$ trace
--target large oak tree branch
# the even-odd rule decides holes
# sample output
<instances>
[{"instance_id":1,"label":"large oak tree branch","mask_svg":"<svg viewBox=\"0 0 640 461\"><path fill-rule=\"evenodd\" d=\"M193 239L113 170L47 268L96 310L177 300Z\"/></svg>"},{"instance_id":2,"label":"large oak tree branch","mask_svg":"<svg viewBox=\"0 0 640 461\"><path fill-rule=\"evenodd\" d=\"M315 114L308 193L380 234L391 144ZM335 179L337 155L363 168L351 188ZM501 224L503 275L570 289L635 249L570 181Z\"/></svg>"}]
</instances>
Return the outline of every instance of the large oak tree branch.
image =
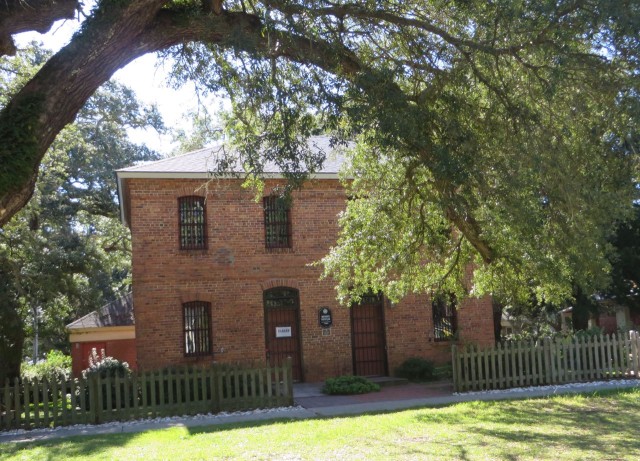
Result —
<instances>
[{"instance_id":1,"label":"large oak tree branch","mask_svg":"<svg viewBox=\"0 0 640 461\"><path fill-rule=\"evenodd\" d=\"M237 39L241 34L238 30L244 27L251 28L251 36L261 28L257 17L241 13L230 13L217 16L203 15L195 18L191 13L182 14L161 9L164 0L139 0L118 10L110 5L108 11L98 11L84 24L83 29L72 42L57 53L43 67L12 99L0 114L0 227L24 206L32 195L41 159L59 132L71 122L89 97L119 69L138 57L181 43L197 40L220 43Z\"/></svg>"},{"instance_id":2,"label":"large oak tree branch","mask_svg":"<svg viewBox=\"0 0 640 461\"><path fill-rule=\"evenodd\" d=\"M341 19L349 17L365 21L381 21L401 27L410 27L430 33L461 50L473 50L496 56L501 55L512 55L522 50L535 47L548 41L547 36L553 25L556 25L561 18L568 15L580 7L581 0L569 5L558 12L552 23L535 35L523 42L519 42L506 46L495 46L496 43L473 40L452 34L434 22L412 16L402 16L383 9L371 8L358 3L333 5L324 7L313 7L277 0L266 0L266 4L284 13L292 15L303 15L317 17L330 16Z\"/></svg>"},{"instance_id":3,"label":"large oak tree branch","mask_svg":"<svg viewBox=\"0 0 640 461\"><path fill-rule=\"evenodd\" d=\"M386 85L391 93L399 95L409 111L410 102L394 81L363 65L351 51L320 41L280 31L275 31L271 41L266 39L260 18L251 14L222 12L218 15L201 15L185 14L161 8L163 0L140 0L116 13L116 21L110 9L108 19L97 14L85 25L81 34L47 62L41 70L12 100L0 114L0 137L10 141L0 148L1 178L12 178L0 180L0 226L4 223L26 203L32 194L40 161L60 130L70 123L91 94L120 68L139 56L190 41L201 41L249 52L262 56L279 56L298 62L313 65L345 78L365 91L374 91L374 86ZM475 225L454 213L452 208L447 214L478 250L487 262L492 259L491 249L483 242ZM430 153L424 152L421 157L428 158Z\"/></svg>"},{"instance_id":4,"label":"large oak tree branch","mask_svg":"<svg viewBox=\"0 0 640 461\"><path fill-rule=\"evenodd\" d=\"M1 0L0 5L0 55L14 55L16 50L11 35L28 31L36 31L42 33L47 32L55 21L63 19L73 19L76 11L80 9L80 0Z\"/></svg>"}]
</instances>

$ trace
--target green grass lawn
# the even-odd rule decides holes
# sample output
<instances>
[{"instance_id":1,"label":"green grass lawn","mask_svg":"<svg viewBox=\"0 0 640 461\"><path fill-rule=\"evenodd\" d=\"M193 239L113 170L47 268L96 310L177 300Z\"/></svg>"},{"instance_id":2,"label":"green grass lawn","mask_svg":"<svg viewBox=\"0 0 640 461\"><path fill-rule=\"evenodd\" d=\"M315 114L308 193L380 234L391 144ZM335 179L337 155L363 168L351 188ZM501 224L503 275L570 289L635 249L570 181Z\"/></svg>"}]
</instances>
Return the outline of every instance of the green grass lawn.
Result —
<instances>
[{"instance_id":1,"label":"green grass lawn","mask_svg":"<svg viewBox=\"0 0 640 461\"><path fill-rule=\"evenodd\" d=\"M390 413L296 421L280 420L250 424L235 424L194 428L176 428L140 433L74 437L37 443L0 445L0 459L68 460L85 459L100 460L209 459L346 460L359 459L516 460L544 459L553 460L640 460L640 388L593 395L563 396L544 399L462 403L444 407L409 410Z\"/></svg>"}]
</instances>

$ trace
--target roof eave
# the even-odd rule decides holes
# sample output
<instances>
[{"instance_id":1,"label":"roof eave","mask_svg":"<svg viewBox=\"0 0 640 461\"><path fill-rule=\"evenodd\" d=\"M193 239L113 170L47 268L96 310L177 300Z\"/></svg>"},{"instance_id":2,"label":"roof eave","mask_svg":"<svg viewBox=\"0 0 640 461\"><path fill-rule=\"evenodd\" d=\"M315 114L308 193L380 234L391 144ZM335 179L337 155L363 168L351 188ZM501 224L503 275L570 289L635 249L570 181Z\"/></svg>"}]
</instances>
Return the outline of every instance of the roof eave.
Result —
<instances>
[{"instance_id":1,"label":"roof eave","mask_svg":"<svg viewBox=\"0 0 640 461\"><path fill-rule=\"evenodd\" d=\"M128 198L125 189L123 180L131 178L142 179L203 179L207 180L214 179L246 179L248 173L223 173L201 172L165 172L143 171L136 171L116 170L117 184L117 189L120 206L120 218L123 225L129 227L129 223L127 219ZM335 172L319 172L310 174L309 179L316 180L340 180L340 175ZM286 176L281 173L269 172L260 174L262 179L286 179Z\"/></svg>"},{"instance_id":2,"label":"roof eave","mask_svg":"<svg viewBox=\"0 0 640 461\"><path fill-rule=\"evenodd\" d=\"M124 196L123 188L122 179L120 172L116 171L116 177L117 181L116 181L119 204L120 215L121 223L127 227L129 227L128 223L125 216L125 208L126 204Z\"/></svg>"},{"instance_id":3,"label":"roof eave","mask_svg":"<svg viewBox=\"0 0 640 461\"><path fill-rule=\"evenodd\" d=\"M246 173L226 173L204 172L167 172L145 171L127 171L119 170L116 172L118 179L119 186L122 178L159 179L244 179L249 175ZM308 179L339 179L339 174L334 172L318 172L310 175ZM259 176L264 179L286 179L285 175L281 173L271 172L265 172Z\"/></svg>"}]
</instances>

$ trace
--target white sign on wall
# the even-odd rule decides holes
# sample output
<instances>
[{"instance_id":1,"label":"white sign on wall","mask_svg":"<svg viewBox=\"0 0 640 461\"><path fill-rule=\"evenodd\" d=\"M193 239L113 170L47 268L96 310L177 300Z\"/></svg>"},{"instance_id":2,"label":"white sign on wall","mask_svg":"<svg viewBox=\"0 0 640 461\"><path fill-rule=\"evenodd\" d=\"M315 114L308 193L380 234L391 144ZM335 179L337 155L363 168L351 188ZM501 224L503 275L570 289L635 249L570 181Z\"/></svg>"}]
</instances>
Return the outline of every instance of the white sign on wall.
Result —
<instances>
[{"instance_id":1,"label":"white sign on wall","mask_svg":"<svg viewBox=\"0 0 640 461\"><path fill-rule=\"evenodd\" d=\"M292 337L292 327L290 326L276 326L276 338Z\"/></svg>"}]
</instances>

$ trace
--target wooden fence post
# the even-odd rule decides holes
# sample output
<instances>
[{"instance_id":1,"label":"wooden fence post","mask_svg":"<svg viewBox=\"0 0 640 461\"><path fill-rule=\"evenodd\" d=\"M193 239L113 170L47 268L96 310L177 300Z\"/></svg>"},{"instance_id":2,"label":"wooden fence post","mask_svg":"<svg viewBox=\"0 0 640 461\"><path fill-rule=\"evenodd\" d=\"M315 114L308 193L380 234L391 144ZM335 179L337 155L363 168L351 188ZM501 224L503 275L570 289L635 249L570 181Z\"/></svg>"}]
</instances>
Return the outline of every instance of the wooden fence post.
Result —
<instances>
[{"instance_id":1,"label":"wooden fence post","mask_svg":"<svg viewBox=\"0 0 640 461\"><path fill-rule=\"evenodd\" d=\"M452 355L452 367L453 383L453 387L455 392L459 392L458 388L459 384L458 370L457 355L457 345L453 344L451 347Z\"/></svg>"},{"instance_id":2,"label":"wooden fence post","mask_svg":"<svg viewBox=\"0 0 640 461\"><path fill-rule=\"evenodd\" d=\"M2 394L2 400L0 403L0 427L8 430L11 426L12 404L10 396L10 380L6 377L4 385L4 391ZM4 416L1 414L4 410ZM14 412L15 415L15 409Z\"/></svg>"},{"instance_id":3,"label":"wooden fence post","mask_svg":"<svg viewBox=\"0 0 640 461\"><path fill-rule=\"evenodd\" d=\"M630 352L631 364L630 363L635 378L640 378L640 335L638 331L630 331L629 336L631 344Z\"/></svg>"},{"instance_id":4,"label":"wooden fence post","mask_svg":"<svg viewBox=\"0 0 640 461\"><path fill-rule=\"evenodd\" d=\"M99 424L101 421L101 406L102 408L101 390L102 384L99 380L99 376L95 375L91 375L89 378L88 387L89 392L90 412L90 419L93 424Z\"/></svg>"},{"instance_id":5,"label":"wooden fence post","mask_svg":"<svg viewBox=\"0 0 640 461\"><path fill-rule=\"evenodd\" d=\"M292 357L287 357L286 362L286 389L287 393L286 398L287 406L292 406L294 402L293 397L293 388Z\"/></svg>"},{"instance_id":6,"label":"wooden fence post","mask_svg":"<svg viewBox=\"0 0 640 461\"><path fill-rule=\"evenodd\" d=\"M216 395L212 396L215 407L215 411L221 411L223 402L222 403L223 395L223 380L221 366L218 364L214 364L212 368L213 389L215 390L215 394Z\"/></svg>"},{"instance_id":7,"label":"wooden fence post","mask_svg":"<svg viewBox=\"0 0 640 461\"><path fill-rule=\"evenodd\" d=\"M552 384L552 364L551 349L550 338L546 337L543 340L543 351L544 349L543 357L545 376L545 380L544 384Z\"/></svg>"}]
</instances>

